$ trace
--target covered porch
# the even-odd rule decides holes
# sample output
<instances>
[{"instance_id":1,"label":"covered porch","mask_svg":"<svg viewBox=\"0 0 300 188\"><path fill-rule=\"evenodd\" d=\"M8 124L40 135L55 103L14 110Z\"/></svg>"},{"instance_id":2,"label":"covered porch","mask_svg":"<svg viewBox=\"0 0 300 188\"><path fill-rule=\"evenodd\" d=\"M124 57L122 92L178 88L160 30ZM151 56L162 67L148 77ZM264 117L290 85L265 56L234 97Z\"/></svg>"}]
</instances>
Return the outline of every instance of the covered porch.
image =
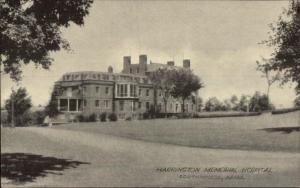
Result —
<instances>
[{"instance_id":1,"label":"covered porch","mask_svg":"<svg viewBox=\"0 0 300 188\"><path fill-rule=\"evenodd\" d=\"M59 98L57 102L58 103L57 107L58 105L58 110L62 112L81 112L83 107L82 104L83 104L83 100L82 99L66 98Z\"/></svg>"}]
</instances>

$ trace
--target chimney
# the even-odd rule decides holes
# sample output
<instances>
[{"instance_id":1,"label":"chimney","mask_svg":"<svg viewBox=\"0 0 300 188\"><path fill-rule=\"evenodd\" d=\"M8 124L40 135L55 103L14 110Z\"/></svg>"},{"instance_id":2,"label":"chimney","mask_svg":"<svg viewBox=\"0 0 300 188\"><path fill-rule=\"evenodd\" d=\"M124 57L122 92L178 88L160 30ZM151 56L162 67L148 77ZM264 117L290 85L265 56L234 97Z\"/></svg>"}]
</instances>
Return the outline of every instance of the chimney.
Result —
<instances>
[{"instance_id":1,"label":"chimney","mask_svg":"<svg viewBox=\"0 0 300 188\"><path fill-rule=\"evenodd\" d=\"M110 66L108 68L108 73L113 73L113 68L114 67Z\"/></svg>"},{"instance_id":2,"label":"chimney","mask_svg":"<svg viewBox=\"0 0 300 188\"><path fill-rule=\"evenodd\" d=\"M174 66L175 65L174 61L167 61L167 65L170 66Z\"/></svg>"},{"instance_id":3,"label":"chimney","mask_svg":"<svg viewBox=\"0 0 300 188\"><path fill-rule=\"evenodd\" d=\"M184 59L183 62L183 68L188 68L189 70L190 66L190 60L188 59Z\"/></svg>"},{"instance_id":4,"label":"chimney","mask_svg":"<svg viewBox=\"0 0 300 188\"><path fill-rule=\"evenodd\" d=\"M131 57L129 56L124 56L123 59L123 72L127 73L131 64Z\"/></svg>"},{"instance_id":5,"label":"chimney","mask_svg":"<svg viewBox=\"0 0 300 188\"><path fill-rule=\"evenodd\" d=\"M140 55L139 58L139 64L147 64L147 55Z\"/></svg>"}]
</instances>

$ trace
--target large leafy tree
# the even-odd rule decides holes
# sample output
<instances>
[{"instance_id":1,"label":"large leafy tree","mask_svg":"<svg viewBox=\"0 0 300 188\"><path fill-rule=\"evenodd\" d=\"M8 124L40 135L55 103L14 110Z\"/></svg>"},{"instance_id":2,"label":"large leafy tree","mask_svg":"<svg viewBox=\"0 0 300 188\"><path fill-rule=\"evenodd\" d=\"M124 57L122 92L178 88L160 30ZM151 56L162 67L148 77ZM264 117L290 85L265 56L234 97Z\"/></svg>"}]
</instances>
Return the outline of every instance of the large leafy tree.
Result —
<instances>
[{"instance_id":1,"label":"large leafy tree","mask_svg":"<svg viewBox=\"0 0 300 188\"><path fill-rule=\"evenodd\" d=\"M8 122L10 122L14 121L14 123L18 126L23 126L27 124L30 119L27 114L32 105L31 100L31 99L28 95L26 89L21 87L16 91L12 91L12 93L10 96L10 98L5 101L5 107L9 115L8 116Z\"/></svg>"},{"instance_id":2,"label":"large leafy tree","mask_svg":"<svg viewBox=\"0 0 300 188\"><path fill-rule=\"evenodd\" d=\"M270 61L273 61L265 58L261 58L263 59L260 61L256 61L257 65L257 70L261 72L263 77L266 79L267 85L267 99L269 104L270 102L270 100L269 95L271 87L275 82L280 80L280 76L279 72L269 70L271 69Z\"/></svg>"},{"instance_id":3,"label":"large leafy tree","mask_svg":"<svg viewBox=\"0 0 300 188\"><path fill-rule=\"evenodd\" d=\"M276 24L271 24L271 30L270 35L268 40L264 41L268 46L274 47L273 58L269 63L269 69L283 73L283 77L282 81L284 83L290 80L297 83L296 90L299 95L300 93L300 0L290 0L289 8L282 13L278 20Z\"/></svg>"},{"instance_id":4,"label":"large leafy tree","mask_svg":"<svg viewBox=\"0 0 300 188\"><path fill-rule=\"evenodd\" d=\"M204 86L199 77L193 73L190 69L181 69L179 70L173 70L172 78L174 86L171 92L171 95L176 98L181 98L183 103L182 113L183 112L185 112L185 100L193 94L191 93L194 93L198 91L199 89L204 87Z\"/></svg>"},{"instance_id":5,"label":"large leafy tree","mask_svg":"<svg viewBox=\"0 0 300 188\"><path fill-rule=\"evenodd\" d=\"M70 26L71 23L82 25L84 24L84 18L88 13L89 8L93 0L0 0L0 63L3 64L5 73L9 74L12 79L16 80L20 80L22 71L21 68L23 64L28 64L32 61L35 65L48 69L52 62L52 60L48 53L57 51L61 49L69 49L69 43L61 37L61 28Z\"/></svg>"},{"instance_id":6,"label":"large leafy tree","mask_svg":"<svg viewBox=\"0 0 300 188\"><path fill-rule=\"evenodd\" d=\"M172 79L173 71L167 68L162 68L152 72L149 76L149 77L153 85L155 90L156 90L156 95L159 91L163 99L165 112L167 113L167 102L171 95L171 92L174 86L173 80ZM158 97L157 95L156 97Z\"/></svg>"}]
</instances>

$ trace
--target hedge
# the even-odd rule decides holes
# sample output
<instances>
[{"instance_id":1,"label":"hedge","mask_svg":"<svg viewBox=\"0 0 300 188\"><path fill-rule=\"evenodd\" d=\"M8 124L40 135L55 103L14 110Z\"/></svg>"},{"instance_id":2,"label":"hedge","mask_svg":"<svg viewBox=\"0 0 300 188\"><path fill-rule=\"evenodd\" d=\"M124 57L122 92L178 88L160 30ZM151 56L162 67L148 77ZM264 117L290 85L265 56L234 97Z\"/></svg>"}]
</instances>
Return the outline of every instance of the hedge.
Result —
<instances>
[{"instance_id":1,"label":"hedge","mask_svg":"<svg viewBox=\"0 0 300 188\"><path fill-rule=\"evenodd\" d=\"M300 110L300 107L297 107L293 108L289 108L274 110L273 109L272 114L276 114L274 115L279 114L280 114L292 112Z\"/></svg>"}]
</instances>

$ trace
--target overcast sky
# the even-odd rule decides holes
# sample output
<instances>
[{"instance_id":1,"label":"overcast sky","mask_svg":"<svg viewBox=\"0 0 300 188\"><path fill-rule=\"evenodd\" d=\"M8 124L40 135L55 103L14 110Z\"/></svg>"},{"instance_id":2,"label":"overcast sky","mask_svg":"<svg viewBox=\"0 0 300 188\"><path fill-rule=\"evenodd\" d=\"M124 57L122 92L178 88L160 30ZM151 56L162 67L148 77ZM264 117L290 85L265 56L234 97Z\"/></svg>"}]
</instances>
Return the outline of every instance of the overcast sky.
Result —
<instances>
[{"instance_id":1,"label":"overcast sky","mask_svg":"<svg viewBox=\"0 0 300 188\"><path fill-rule=\"evenodd\" d=\"M164 63L169 60L175 60L176 65L181 66L183 58L191 58L191 66L195 73L203 80L206 87L200 90L200 96L206 99L213 96L223 99L227 98L234 94L238 96L242 94L252 94L256 91L265 92L267 85L265 80L256 69L256 62L261 56L269 57L271 50L257 43L268 38L269 24L276 21L283 8L288 6L288 1L214 1L210 2L206 1L105 1L95 0L83 27L73 26L63 30L63 36L71 43L72 52L61 51L50 55L55 60L50 70L35 69L33 65L25 67L23 80L20 85L25 86L31 96L34 105L45 105L48 101L54 82L60 78L65 72L86 70L105 71L110 64L114 67L114 72L120 72L122 68L122 60L124 55L131 55L133 63L137 63L139 54L147 54L150 61ZM270 92L271 101L278 107L290 107L295 96L293 87L286 86L282 89L274 85ZM2 96L2 103L7 98L11 91L12 83L8 76L3 76L1 92Z\"/></svg>"}]
</instances>

